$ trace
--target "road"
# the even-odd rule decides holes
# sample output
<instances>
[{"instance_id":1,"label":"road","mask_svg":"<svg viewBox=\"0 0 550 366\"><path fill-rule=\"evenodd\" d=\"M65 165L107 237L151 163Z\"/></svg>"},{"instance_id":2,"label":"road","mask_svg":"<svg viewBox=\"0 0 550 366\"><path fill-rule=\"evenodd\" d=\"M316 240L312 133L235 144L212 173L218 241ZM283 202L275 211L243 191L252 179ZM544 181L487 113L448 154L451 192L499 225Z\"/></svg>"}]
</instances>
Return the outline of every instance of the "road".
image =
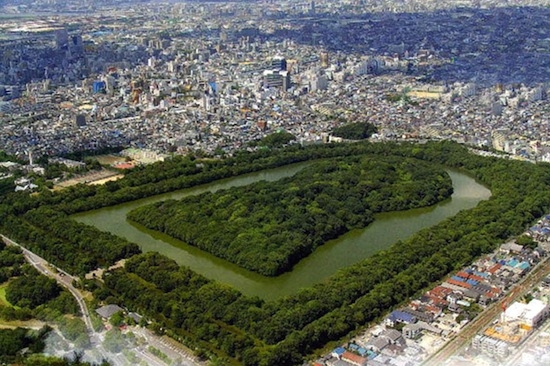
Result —
<instances>
[{"instance_id":1,"label":"road","mask_svg":"<svg viewBox=\"0 0 550 366\"><path fill-rule=\"evenodd\" d=\"M147 362L148 365L157 366L166 366L166 363L155 357L150 355L141 349L137 348L139 349L135 349L135 353L142 357L141 358L141 359Z\"/></svg>"},{"instance_id":2,"label":"road","mask_svg":"<svg viewBox=\"0 0 550 366\"><path fill-rule=\"evenodd\" d=\"M509 305L540 281L550 272L550 258L548 256L518 283L512 289L511 293L491 305L470 323L465 326L461 332L443 346L440 350L425 361L422 366L441 366L462 348L469 344L473 337L484 329L494 319L501 313L503 304Z\"/></svg>"},{"instance_id":3,"label":"road","mask_svg":"<svg viewBox=\"0 0 550 366\"><path fill-rule=\"evenodd\" d=\"M149 329L134 327L130 327L131 331L145 339L148 345L156 348L173 360L179 360L179 363L184 366L199 366L204 365L188 350L176 341L167 336L159 337L155 335Z\"/></svg>"}]
</instances>

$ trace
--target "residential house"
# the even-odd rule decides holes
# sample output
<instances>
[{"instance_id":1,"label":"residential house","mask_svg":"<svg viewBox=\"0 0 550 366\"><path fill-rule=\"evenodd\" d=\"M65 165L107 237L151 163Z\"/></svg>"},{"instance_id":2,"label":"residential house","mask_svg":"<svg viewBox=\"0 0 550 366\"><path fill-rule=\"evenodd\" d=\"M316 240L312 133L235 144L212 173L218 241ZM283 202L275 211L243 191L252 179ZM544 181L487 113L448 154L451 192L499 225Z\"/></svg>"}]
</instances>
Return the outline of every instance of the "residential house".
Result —
<instances>
[{"instance_id":1,"label":"residential house","mask_svg":"<svg viewBox=\"0 0 550 366\"><path fill-rule=\"evenodd\" d=\"M523 250L523 246L515 243L513 242L507 242L509 243L502 244L500 247L500 251L505 253L508 254L515 253L519 253Z\"/></svg>"},{"instance_id":2,"label":"residential house","mask_svg":"<svg viewBox=\"0 0 550 366\"><path fill-rule=\"evenodd\" d=\"M428 312L423 311L419 311L408 308L406 308L402 311L413 316L415 319L429 323L431 323L434 319L434 315Z\"/></svg>"},{"instance_id":3,"label":"residential house","mask_svg":"<svg viewBox=\"0 0 550 366\"><path fill-rule=\"evenodd\" d=\"M100 315L103 319L108 319L116 313L120 311L123 311L123 309L117 305L113 304L110 304L97 309L96 308L96 313Z\"/></svg>"},{"instance_id":4,"label":"residential house","mask_svg":"<svg viewBox=\"0 0 550 366\"><path fill-rule=\"evenodd\" d=\"M389 340L390 344L394 345L397 344L401 345L401 346L405 344L405 341L402 336L401 332L398 331L394 329L387 329L378 337L383 337Z\"/></svg>"},{"instance_id":5,"label":"residential house","mask_svg":"<svg viewBox=\"0 0 550 366\"><path fill-rule=\"evenodd\" d=\"M341 359L353 365L358 366L363 366L367 365L367 359L358 355L355 354L348 351L347 351L342 354Z\"/></svg>"},{"instance_id":6,"label":"residential house","mask_svg":"<svg viewBox=\"0 0 550 366\"><path fill-rule=\"evenodd\" d=\"M366 347L371 350L375 352L380 353L383 349L389 345L390 345L390 342L388 338L384 337L374 337L376 338L372 338L367 342Z\"/></svg>"},{"instance_id":7,"label":"residential house","mask_svg":"<svg viewBox=\"0 0 550 366\"><path fill-rule=\"evenodd\" d=\"M390 327L394 327L397 323L401 323L410 324L417 322L417 318L413 315L404 311L399 310L395 310L387 317L385 321L386 325Z\"/></svg>"},{"instance_id":8,"label":"residential house","mask_svg":"<svg viewBox=\"0 0 550 366\"><path fill-rule=\"evenodd\" d=\"M343 353L346 352L345 348L343 347L336 347L331 353L331 355L332 357L340 359Z\"/></svg>"}]
</instances>

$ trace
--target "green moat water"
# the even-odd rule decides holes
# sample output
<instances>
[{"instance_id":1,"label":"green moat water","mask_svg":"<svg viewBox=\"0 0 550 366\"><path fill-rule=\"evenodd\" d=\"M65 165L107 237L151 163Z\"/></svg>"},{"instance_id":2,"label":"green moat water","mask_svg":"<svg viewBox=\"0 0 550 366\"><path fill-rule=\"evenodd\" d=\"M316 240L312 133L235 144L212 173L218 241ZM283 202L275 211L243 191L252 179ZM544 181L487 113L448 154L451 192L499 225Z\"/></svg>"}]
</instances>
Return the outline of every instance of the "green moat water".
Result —
<instances>
[{"instance_id":1,"label":"green moat water","mask_svg":"<svg viewBox=\"0 0 550 366\"><path fill-rule=\"evenodd\" d=\"M491 194L489 190L467 175L453 170L447 170L453 181L454 193L450 199L430 207L376 215L376 221L364 229L352 231L318 248L314 253L297 264L292 271L274 278L265 277L243 269L231 263L175 239L130 223L126 219L127 213L139 206L167 199L179 199L185 196L250 184L260 180L274 181L294 174L310 163L306 162L226 179L199 186L74 215L76 220L125 238L139 245L143 251L157 251L192 269L208 278L231 285L246 294L269 300L293 293L302 288L321 282L341 268L349 266L362 260L400 240L406 239L421 229L432 226L462 210L474 207L481 201L489 198Z\"/></svg>"}]
</instances>

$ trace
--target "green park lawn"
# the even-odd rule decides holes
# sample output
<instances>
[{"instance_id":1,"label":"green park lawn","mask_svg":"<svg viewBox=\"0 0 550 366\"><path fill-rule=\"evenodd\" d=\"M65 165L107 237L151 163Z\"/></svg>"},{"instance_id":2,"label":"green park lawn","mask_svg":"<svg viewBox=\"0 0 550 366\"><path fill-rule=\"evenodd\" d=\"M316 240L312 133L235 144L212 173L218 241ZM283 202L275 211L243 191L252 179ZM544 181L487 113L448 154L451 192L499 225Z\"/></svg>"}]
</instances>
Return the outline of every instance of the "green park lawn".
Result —
<instances>
[{"instance_id":1,"label":"green park lawn","mask_svg":"<svg viewBox=\"0 0 550 366\"><path fill-rule=\"evenodd\" d=\"M9 306L14 307L6 298L6 289L8 285L8 282L4 282L6 283L0 284L0 305L5 306ZM15 306L16 309L19 309L19 307Z\"/></svg>"}]
</instances>

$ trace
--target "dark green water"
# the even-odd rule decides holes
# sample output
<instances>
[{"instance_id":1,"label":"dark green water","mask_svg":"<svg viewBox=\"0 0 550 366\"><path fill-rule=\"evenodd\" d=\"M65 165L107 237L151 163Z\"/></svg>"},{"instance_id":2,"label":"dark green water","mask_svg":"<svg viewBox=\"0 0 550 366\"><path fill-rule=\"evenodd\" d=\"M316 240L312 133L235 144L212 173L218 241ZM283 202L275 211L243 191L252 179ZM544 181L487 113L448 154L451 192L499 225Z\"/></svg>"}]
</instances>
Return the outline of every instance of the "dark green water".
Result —
<instances>
[{"instance_id":1,"label":"dark green water","mask_svg":"<svg viewBox=\"0 0 550 366\"><path fill-rule=\"evenodd\" d=\"M454 171L448 171L453 181L454 192L451 199L430 207L377 215L375 222L365 229L353 231L327 243L296 265L292 271L275 278L269 278L250 272L180 241L138 226L134 226L126 221L126 214L133 209L142 205L171 198L178 199L188 195L245 185L260 180L274 181L292 175L304 167L307 162L232 178L193 188L160 195L119 205L83 213L73 216L76 220L123 237L140 245L143 251L157 251L209 278L231 285L248 295L254 295L266 299L273 299L295 292L300 289L322 281L338 270L355 263L389 246L399 240L405 239L421 229L432 226L446 218L454 215L461 210L475 207L477 203L490 197L490 191L467 175Z\"/></svg>"}]
</instances>

